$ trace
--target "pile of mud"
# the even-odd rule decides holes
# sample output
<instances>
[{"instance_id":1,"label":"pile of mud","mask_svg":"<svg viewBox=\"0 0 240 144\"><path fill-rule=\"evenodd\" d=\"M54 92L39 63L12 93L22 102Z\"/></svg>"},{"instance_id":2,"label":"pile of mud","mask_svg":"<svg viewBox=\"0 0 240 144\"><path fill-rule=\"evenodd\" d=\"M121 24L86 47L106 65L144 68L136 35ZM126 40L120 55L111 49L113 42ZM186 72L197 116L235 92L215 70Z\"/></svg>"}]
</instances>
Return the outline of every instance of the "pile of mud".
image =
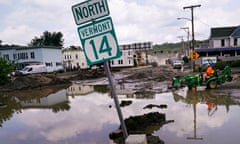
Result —
<instances>
[{"instance_id":1,"label":"pile of mud","mask_svg":"<svg viewBox=\"0 0 240 144\"><path fill-rule=\"evenodd\" d=\"M167 66L151 67L144 68L138 69L134 69L129 71L129 76L124 78L123 80L134 80L138 79L147 80L152 80L160 82L165 81L171 81L174 76L178 73L180 73L173 69L169 66L165 65Z\"/></svg>"},{"instance_id":2,"label":"pile of mud","mask_svg":"<svg viewBox=\"0 0 240 144\"><path fill-rule=\"evenodd\" d=\"M69 80L65 79L58 78L53 74L50 75L46 74L32 74L34 75L19 76L15 77L7 84L0 87L0 91L5 91L22 90L31 89L40 88L45 86L58 85L68 85L72 83Z\"/></svg>"}]
</instances>

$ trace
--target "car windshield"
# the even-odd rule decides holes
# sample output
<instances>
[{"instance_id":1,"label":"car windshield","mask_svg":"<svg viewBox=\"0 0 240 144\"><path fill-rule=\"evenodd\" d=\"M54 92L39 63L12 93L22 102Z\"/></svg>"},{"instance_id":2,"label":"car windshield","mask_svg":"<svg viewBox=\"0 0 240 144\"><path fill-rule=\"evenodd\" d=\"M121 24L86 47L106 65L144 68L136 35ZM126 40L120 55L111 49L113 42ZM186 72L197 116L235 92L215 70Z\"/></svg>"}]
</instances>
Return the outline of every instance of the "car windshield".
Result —
<instances>
[{"instance_id":1,"label":"car windshield","mask_svg":"<svg viewBox=\"0 0 240 144\"><path fill-rule=\"evenodd\" d=\"M28 67L26 67L21 70L23 71L29 71L30 68Z\"/></svg>"}]
</instances>

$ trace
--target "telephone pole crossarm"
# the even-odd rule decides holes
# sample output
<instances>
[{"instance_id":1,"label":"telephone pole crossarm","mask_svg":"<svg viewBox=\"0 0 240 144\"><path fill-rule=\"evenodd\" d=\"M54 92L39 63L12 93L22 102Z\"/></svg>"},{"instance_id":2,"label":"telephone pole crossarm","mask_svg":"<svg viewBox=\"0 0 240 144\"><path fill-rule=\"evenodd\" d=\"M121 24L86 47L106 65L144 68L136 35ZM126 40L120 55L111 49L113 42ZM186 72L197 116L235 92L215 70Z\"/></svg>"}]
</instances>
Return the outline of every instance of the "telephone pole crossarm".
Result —
<instances>
[{"instance_id":1,"label":"telephone pole crossarm","mask_svg":"<svg viewBox=\"0 0 240 144\"><path fill-rule=\"evenodd\" d=\"M191 9L191 15L192 29L192 51L194 51L194 45L195 47L194 43L195 39L194 38L194 18L193 9L197 7L198 7L202 6L200 4L198 5L194 5L183 7L183 9Z\"/></svg>"}]
</instances>

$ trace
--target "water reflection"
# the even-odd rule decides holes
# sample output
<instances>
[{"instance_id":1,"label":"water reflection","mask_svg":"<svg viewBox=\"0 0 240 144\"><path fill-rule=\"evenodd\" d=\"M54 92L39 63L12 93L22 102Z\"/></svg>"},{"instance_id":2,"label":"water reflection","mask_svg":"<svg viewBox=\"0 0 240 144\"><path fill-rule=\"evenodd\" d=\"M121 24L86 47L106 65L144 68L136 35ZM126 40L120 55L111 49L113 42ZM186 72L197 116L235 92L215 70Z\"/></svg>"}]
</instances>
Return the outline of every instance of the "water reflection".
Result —
<instances>
[{"instance_id":1,"label":"water reflection","mask_svg":"<svg viewBox=\"0 0 240 144\"><path fill-rule=\"evenodd\" d=\"M6 96L7 95L3 95L1 96L0 97L0 105L1 103L0 112L0 127L2 127L3 123L6 121L10 120L13 116L14 113L21 113L21 106L14 98Z\"/></svg>"},{"instance_id":2,"label":"water reflection","mask_svg":"<svg viewBox=\"0 0 240 144\"><path fill-rule=\"evenodd\" d=\"M39 144L47 143L50 144L73 144L78 143L82 144L103 143L118 143L109 139L109 134L119 128L119 121L109 89L107 85L97 85L82 83L73 83L73 85L66 89L60 89L56 90L44 89L18 93L0 94L0 135L1 143L8 144L34 143ZM128 85L123 86L117 85L117 92L121 105L122 112L125 120L131 117L142 116L151 113L163 113L166 117L166 121L174 119L174 123L169 123L165 125L149 125L147 129L144 133L147 133L158 140L167 143L177 143L181 144L196 143L200 144L211 143L225 144L226 143L233 143L240 140L238 135L240 131L237 127L240 127L239 118L240 120L239 109L240 101L239 90L228 90L230 91L212 90L202 91L198 92L190 91L183 95L170 92L162 93L146 92L143 90L140 91Z\"/></svg>"},{"instance_id":3,"label":"water reflection","mask_svg":"<svg viewBox=\"0 0 240 144\"><path fill-rule=\"evenodd\" d=\"M109 91L109 89L107 85L100 85L102 84L95 85L84 83L73 82L73 83L68 89L67 87L66 94L68 96L73 96L71 97L78 96L82 96L87 95L94 92L104 93L108 93Z\"/></svg>"},{"instance_id":4,"label":"water reflection","mask_svg":"<svg viewBox=\"0 0 240 144\"><path fill-rule=\"evenodd\" d=\"M0 107L0 124L2 125L3 122L8 120L12 117L14 113L22 113L22 110L29 109L50 109L53 111L52 112L56 113L60 111L68 111L70 108L68 97L65 95L52 94L45 96L44 95L42 91L35 91L34 95L31 93L30 97L28 91L23 91L20 95L22 96L20 96L16 94L15 96L9 95L1 95L0 98L0 102L2 105L2 107ZM26 95L21 95L24 93Z\"/></svg>"},{"instance_id":5,"label":"water reflection","mask_svg":"<svg viewBox=\"0 0 240 144\"><path fill-rule=\"evenodd\" d=\"M73 83L68 89L67 87L66 94L68 96L74 96L72 97L79 95L86 95L90 93L94 92L94 86L92 85L88 85Z\"/></svg>"},{"instance_id":6,"label":"water reflection","mask_svg":"<svg viewBox=\"0 0 240 144\"><path fill-rule=\"evenodd\" d=\"M223 106L226 108L226 112L229 112L230 108L230 106L236 105L240 105L239 97L234 96L229 93L223 93L222 91L214 90L208 90L206 91L187 91L187 95L185 98L182 96L175 93L173 93L174 97L174 99L177 103L177 101L181 101L188 104L196 104L198 103L207 105L208 115L211 116L212 116L217 109L218 106Z\"/></svg>"},{"instance_id":7,"label":"water reflection","mask_svg":"<svg viewBox=\"0 0 240 144\"><path fill-rule=\"evenodd\" d=\"M168 127L162 131L164 131L169 135L175 134L176 140L172 140L164 134L159 134L164 136L168 142L173 143L177 141L180 143L191 143L195 141L194 143L198 143L202 144L207 143L236 143L232 141L240 140L236 134L228 135L228 138L224 137L230 132L235 131L233 132L240 131L233 128L236 126L239 126L239 123L235 123L236 117L240 118L236 112L236 109L238 112L240 103L239 98L229 93L222 93L221 90L207 90L203 91L186 91L186 94L181 95L174 93L173 94L175 102L179 102L187 104L184 113L180 109L179 112L183 116L177 115L180 117L180 121L184 121L187 123L181 123L177 122L176 130ZM189 124L191 124L190 119L192 119L192 129ZM191 108L192 112L188 109ZM232 112L230 112L232 107ZM221 135L219 138L219 133ZM225 108L225 112L223 111Z\"/></svg>"}]
</instances>

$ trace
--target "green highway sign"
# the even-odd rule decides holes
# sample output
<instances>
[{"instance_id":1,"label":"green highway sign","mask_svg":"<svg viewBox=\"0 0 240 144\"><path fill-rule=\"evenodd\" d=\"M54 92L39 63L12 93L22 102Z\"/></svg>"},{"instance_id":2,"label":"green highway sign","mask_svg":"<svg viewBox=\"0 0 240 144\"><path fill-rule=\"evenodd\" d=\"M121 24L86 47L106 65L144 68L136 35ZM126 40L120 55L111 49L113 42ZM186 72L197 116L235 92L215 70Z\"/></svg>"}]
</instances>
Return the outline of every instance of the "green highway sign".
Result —
<instances>
[{"instance_id":1,"label":"green highway sign","mask_svg":"<svg viewBox=\"0 0 240 144\"><path fill-rule=\"evenodd\" d=\"M78 32L83 48L88 65L91 65L108 61L113 59L118 58L121 56L120 49L117 40L112 21L113 20L109 17L99 20L97 20L89 24L87 24L78 28Z\"/></svg>"},{"instance_id":2,"label":"green highway sign","mask_svg":"<svg viewBox=\"0 0 240 144\"><path fill-rule=\"evenodd\" d=\"M86 1L72 6L72 10L75 21L76 24L79 25L102 17L110 15L109 14L109 10L107 2L107 0L88 0Z\"/></svg>"}]
</instances>

